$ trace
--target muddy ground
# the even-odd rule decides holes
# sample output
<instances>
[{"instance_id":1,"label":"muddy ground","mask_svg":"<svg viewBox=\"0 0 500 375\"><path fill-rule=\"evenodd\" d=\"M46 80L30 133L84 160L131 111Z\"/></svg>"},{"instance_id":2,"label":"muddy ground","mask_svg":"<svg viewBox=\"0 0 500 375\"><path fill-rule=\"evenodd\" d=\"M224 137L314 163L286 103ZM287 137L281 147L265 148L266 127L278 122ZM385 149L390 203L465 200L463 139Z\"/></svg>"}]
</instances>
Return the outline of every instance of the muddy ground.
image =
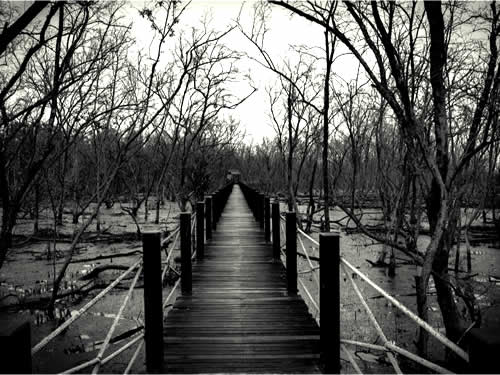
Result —
<instances>
[{"instance_id":1,"label":"muddy ground","mask_svg":"<svg viewBox=\"0 0 500 375\"><path fill-rule=\"evenodd\" d=\"M60 300L56 313L58 320L50 321L43 311L34 307L19 311L5 306L34 300L49 293L54 274L61 267L62 257L69 245L68 240L56 241L56 253L52 241L38 238L11 250L4 266L0 271L0 314L21 316L31 321L33 346L56 327L58 323L77 311L122 271L112 270L101 273L95 281L98 287L82 299L70 297ZM126 293L130 279L112 291L45 348L33 357L33 370L38 373L60 372L84 361L95 357ZM110 209L103 208L101 216L101 230L106 233L99 238L91 234L92 241L82 242L68 270L63 292L67 292L88 282L80 279L97 267L107 265L129 266L139 258L142 243L134 238L136 227L130 216L123 212L118 204ZM348 234L341 229L341 252L344 257L409 308L415 312L414 282L415 266L406 264L405 257L399 254L397 273L393 279L386 275L387 269L373 267L366 259L375 261L382 247L361 234ZM474 291L482 309L484 326L500 327L500 284L489 281L489 275L500 275L500 250L493 245L484 244L472 247L472 274L477 274L472 279ZM388 339L411 351L416 353L417 326L364 282L357 279L357 284L367 299ZM341 323L342 337L373 343L381 343L347 278L341 277ZM112 344L106 353L114 351L126 342L127 338L120 340L120 335L130 333L142 325L143 309L143 292L140 279L115 332L116 342ZM137 213L141 230L157 230L166 233L175 227L178 211L176 203L168 202L161 210L161 221L159 225L154 224L154 211L150 210L149 220L145 222L143 209ZM363 371L375 373L392 372L384 357L375 352L360 351L348 346ZM101 368L101 372L108 373L123 372L137 346L133 346ZM436 300L433 287L431 285L429 306L432 325L444 333L443 324ZM21 219L15 229L15 235L29 236L32 232L33 224L31 220ZM318 291L316 280L312 273L305 273L300 276L312 295L317 297ZM431 351L433 360L443 363L445 356L443 346L431 339ZM57 228L63 236L70 236L76 227L71 223L71 216L68 211L64 216L64 225ZM40 226L41 232L53 227L50 211L43 211ZM131 372L136 373L145 373L143 348ZM366 222L379 223L380 212L371 209L365 216ZM402 361L403 369L410 372L423 372L411 362ZM314 244L304 241L310 255L318 256L318 249ZM306 260L299 258L299 272L308 270L309 266ZM423 247L430 241L426 235L419 238L419 246ZM332 220L339 219L344 215L332 209ZM164 287L164 298L170 292L173 280ZM304 300L310 304L312 314L318 316L303 290ZM465 270L465 255L462 255L460 268ZM112 256L112 258L92 260L98 256ZM343 371L352 372L352 368L346 364ZM126 240L117 240L115 235L123 236ZM454 253L449 265L454 266ZM319 234L313 233L313 237L317 239ZM125 252L132 255L122 257ZM92 368L87 368L84 372L90 372ZM51 252L47 253L49 242Z\"/></svg>"},{"instance_id":2,"label":"muddy ground","mask_svg":"<svg viewBox=\"0 0 500 375\"><path fill-rule=\"evenodd\" d=\"M90 241L84 241L80 244L71 264L68 268L61 293L67 293L89 283L97 287L83 298L73 297L64 298L58 302L56 310L56 321L50 320L45 312L36 306L19 310L15 305L37 300L50 294L55 271L56 276L62 264L64 255L70 244L67 238L55 242L56 252L54 252L54 240L41 240L54 236L49 232L53 229L52 215L48 210L42 212L39 227L39 235L24 245L16 247L9 252L6 262L0 271L0 314L20 316L31 321L33 346L49 334L59 323L74 314L123 271L119 269L102 272L94 280L82 280L95 268L109 265L130 267L139 258L142 251L142 243L135 238L136 226L132 218L121 209L120 205L115 204L111 209L101 209L101 229L102 235L98 236L95 223L91 225ZM134 272L95 305L64 332L33 357L33 369L35 373L59 372L95 357L105 336L115 317L126 294ZM110 353L126 343L129 338L120 339L120 335L130 333L143 325L143 297L142 280L140 278L113 336L116 340L105 353ZM154 224L154 212L151 207L148 221L144 221L144 210L139 210L138 221L142 231L160 231L165 235L177 226L178 206L173 202L167 202L160 210L160 224ZM123 372L137 346L133 346L104 366L101 371L105 373ZM25 242L21 236L31 236L33 229L33 220L21 219L14 232L17 242ZM66 212L63 217L63 225L57 228L61 237L69 237L76 228L71 222L71 212ZM144 350L142 350L131 372L144 372ZM174 279L163 290L165 299L170 291ZM87 368L84 372L90 372L92 368ZM105 259L96 258L111 256ZM121 236L127 240L120 240ZM125 253L130 256L121 256Z\"/></svg>"}]
</instances>

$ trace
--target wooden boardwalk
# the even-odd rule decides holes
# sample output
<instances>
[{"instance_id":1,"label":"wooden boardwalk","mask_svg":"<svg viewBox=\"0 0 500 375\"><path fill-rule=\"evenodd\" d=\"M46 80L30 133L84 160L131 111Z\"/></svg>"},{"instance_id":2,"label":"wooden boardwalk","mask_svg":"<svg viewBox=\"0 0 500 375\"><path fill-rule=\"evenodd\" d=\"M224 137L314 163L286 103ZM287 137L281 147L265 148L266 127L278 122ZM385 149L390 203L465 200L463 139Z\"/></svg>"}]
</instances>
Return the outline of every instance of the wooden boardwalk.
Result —
<instances>
[{"instance_id":1,"label":"wooden boardwalk","mask_svg":"<svg viewBox=\"0 0 500 375\"><path fill-rule=\"evenodd\" d=\"M281 263L272 262L272 245L264 241L263 231L255 220L238 185L234 185L233 190L211 240L206 244L204 260L193 262L193 290L191 296L179 296L164 322L164 355L165 373L318 373L319 349L319 329L300 296L288 296L285 270Z\"/></svg>"}]
</instances>

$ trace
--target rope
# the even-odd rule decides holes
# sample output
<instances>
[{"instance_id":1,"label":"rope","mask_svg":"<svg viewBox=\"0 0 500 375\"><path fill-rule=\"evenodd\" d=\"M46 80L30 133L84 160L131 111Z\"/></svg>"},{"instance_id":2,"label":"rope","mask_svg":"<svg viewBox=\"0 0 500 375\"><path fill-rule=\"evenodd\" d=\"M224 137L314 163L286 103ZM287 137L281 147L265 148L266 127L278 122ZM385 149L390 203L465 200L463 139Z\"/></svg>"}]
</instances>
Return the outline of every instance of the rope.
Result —
<instances>
[{"instance_id":1,"label":"rope","mask_svg":"<svg viewBox=\"0 0 500 375\"><path fill-rule=\"evenodd\" d=\"M97 374L100 366L102 357L104 353L108 346L112 336L127 304L134 289L142 270L142 265L136 273L134 280L131 284L127 294L123 301L122 305L120 307L118 314L116 315L112 325L108 331L104 341L96 358L98 361L92 371L92 374Z\"/></svg>"},{"instance_id":2,"label":"rope","mask_svg":"<svg viewBox=\"0 0 500 375\"><path fill-rule=\"evenodd\" d=\"M170 260L172 256L174 247L178 240L180 231L176 231L176 236L171 246L171 249L167 257L165 266L163 270L161 279L163 284L163 282L167 271L170 267Z\"/></svg>"},{"instance_id":3,"label":"rope","mask_svg":"<svg viewBox=\"0 0 500 375\"><path fill-rule=\"evenodd\" d=\"M364 280L369 285L382 295L401 311L421 327L428 331L432 336L453 351L467 362L469 362L469 355L461 348L437 331L431 326L413 313L393 297L368 278L368 277L349 263L349 262L342 257L340 259L342 264L346 266Z\"/></svg>"},{"instance_id":4,"label":"rope","mask_svg":"<svg viewBox=\"0 0 500 375\"><path fill-rule=\"evenodd\" d=\"M355 360L351 354L345 347L344 345L341 345L341 348L344 353L347 357L349 361L353 367L357 374L363 374L361 370L357 364Z\"/></svg>"},{"instance_id":5,"label":"rope","mask_svg":"<svg viewBox=\"0 0 500 375\"><path fill-rule=\"evenodd\" d=\"M369 277L353 266L343 257L340 257L341 263L346 266L355 273L392 303L396 307L422 328L429 332L434 337L444 345L453 351L467 362L469 362L469 355L461 348L436 330L426 322L413 313L388 293L372 281ZM311 237L306 234L299 228L296 228L298 232L315 244L319 246L319 243Z\"/></svg>"},{"instance_id":6,"label":"rope","mask_svg":"<svg viewBox=\"0 0 500 375\"><path fill-rule=\"evenodd\" d=\"M145 336L143 333L132 340L127 344L107 357L102 359L104 353L108 347L112 336L134 289L142 270L142 265L136 273L128 292L123 301L110 329L109 330L97 356L91 360L65 371L64 373L71 373L76 372L93 365L92 374L97 374L101 365L106 363ZM141 264L142 259L136 262L111 283L108 287L104 289L69 319L34 346L31 351L33 356L62 332L71 324L79 318L110 291L133 270ZM167 270L171 268L170 263L173 252L173 248L178 240L180 232L179 224L174 231L161 242L162 247L175 236L175 238L171 246L171 250L167 257L164 268L162 272L162 283L166 275ZM124 373L129 372L143 345L142 341L134 353ZM163 307L165 307L176 289L180 282L180 278L172 289L164 303ZM195 227L195 222L196 214L193 214L191 221L191 235ZM195 256L195 252L193 252L193 257Z\"/></svg>"},{"instance_id":7,"label":"rope","mask_svg":"<svg viewBox=\"0 0 500 375\"><path fill-rule=\"evenodd\" d=\"M342 263L342 268L344 272L349 280L355 292L359 298L365 309L369 317L379 336L382 340L385 345L388 341L384 333L370 308L366 302L361 292L352 278L353 277L349 274ZM402 374L401 370L398 363L394 357L392 353L388 352L387 355L388 358L393 367L398 374Z\"/></svg>"},{"instance_id":8,"label":"rope","mask_svg":"<svg viewBox=\"0 0 500 375\"><path fill-rule=\"evenodd\" d=\"M141 264L142 258L135 263L131 266L114 281L107 287L103 290L95 297L84 306L80 310L52 332L47 336L43 339L31 349L31 354L34 355L44 347L57 336L62 332L71 324L79 318L85 312L102 298L133 270Z\"/></svg>"},{"instance_id":9,"label":"rope","mask_svg":"<svg viewBox=\"0 0 500 375\"><path fill-rule=\"evenodd\" d=\"M102 366L108 362L126 350L140 340L144 338L144 333L141 333L133 339L105 358L101 362ZM90 360L70 369L59 374L61 375L66 374L70 374L81 370L93 365L98 362L98 358L93 358L95 359Z\"/></svg>"},{"instance_id":10,"label":"rope","mask_svg":"<svg viewBox=\"0 0 500 375\"><path fill-rule=\"evenodd\" d=\"M144 341L141 341L141 342L135 351L128 364L124 372L124 375L126 375L130 372L131 368L135 362L135 361L138 356L138 355L144 344Z\"/></svg>"},{"instance_id":11,"label":"rope","mask_svg":"<svg viewBox=\"0 0 500 375\"><path fill-rule=\"evenodd\" d=\"M180 226L178 225L174 231L170 234L165 239L161 241L161 246L164 246L165 243L169 241L172 237L173 236L180 231Z\"/></svg>"}]
</instances>

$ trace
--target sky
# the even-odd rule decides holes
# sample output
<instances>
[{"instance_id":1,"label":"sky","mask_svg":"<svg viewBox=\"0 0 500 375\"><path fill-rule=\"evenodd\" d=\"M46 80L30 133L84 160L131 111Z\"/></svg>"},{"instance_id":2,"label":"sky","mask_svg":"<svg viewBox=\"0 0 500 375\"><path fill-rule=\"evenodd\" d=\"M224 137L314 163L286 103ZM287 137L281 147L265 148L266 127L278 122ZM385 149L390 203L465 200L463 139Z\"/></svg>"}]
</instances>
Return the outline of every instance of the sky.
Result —
<instances>
[{"instance_id":1,"label":"sky","mask_svg":"<svg viewBox=\"0 0 500 375\"><path fill-rule=\"evenodd\" d=\"M277 75L250 58L242 58L238 63L238 68L241 73L247 73L252 79L252 84L257 90L253 95L237 108L231 112L231 116L240 122L241 129L246 133L245 143L260 143L263 138L272 138L275 134L269 115L270 108L268 96L266 92L267 87L278 84L278 79ZM298 16L292 16L290 12L278 6L272 6L271 11L267 24L268 30L265 41L264 47L278 67L285 58L293 60L290 50L290 45L305 45L309 47L323 48L324 37L322 28ZM236 20L239 16L244 29L248 31L251 27L253 19L253 10L256 0L245 1L237 0L192 0L187 9L181 18L177 30L188 30L193 27L200 26L203 19L208 15L210 20L210 25L213 29L222 31L235 24ZM123 10L126 23L132 23L132 35L137 39L136 47L148 50L153 33L148 22L139 15L139 10L144 8L150 1L129 0ZM234 50L252 57L257 60L263 61L256 47L251 44L239 30L235 29L224 38L225 45ZM242 82L231 85L231 90L241 98L249 94L252 89L242 78ZM347 76L357 69L352 64L345 61L339 61L335 68L337 73L343 76ZM21 1L12 3L21 13L31 5L33 1ZM135 58L131 55L138 51L131 51L129 58Z\"/></svg>"},{"instance_id":2,"label":"sky","mask_svg":"<svg viewBox=\"0 0 500 375\"><path fill-rule=\"evenodd\" d=\"M250 98L231 113L232 117L239 121L246 134L245 143L260 143L264 137L271 138L275 135L269 116L270 108L266 88L279 82L276 74L265 68L249 58L244 58L238 63L240 72L249 74L257 90ZM323 28L297 16L292 16L290 12L278 6L271 6L271 13L267 23L268 30L264 47L278 65L286 58L291 58L290 45L304 45L311 47L323 48ZM211 20L210 25L213 29L221 31L235 24L237 18L240 14L244 30L249 30L252 23L253 10L256 0L251 0L244 2L240 0L192 0L186 11L181 18L178 30L188 30L201 25L201 21L208 14ZM136 39L138 48L148 48L149 42L153 36L150 25L139 14L139 10L151 2L147 1L129 0L124 9L124 15L133 25L132 32ZM230 48L238 52L246 54L262 62L262 58L257 49L243 36L239 30L235 29L225 37L224 43ZM347 81L355 75L359 65L352 56L347 55L340 58L333 66L333 73ZM237 96L244 97L251 91L251 87L243 80L238 84L233 84L231 88ZM22 1L13 3L22 8L27 9L33 1Z\"/></svg>"},{"instance_id":3,"label":"sky","mask_svg":"<svg viewBox=\"0 0 500 375\"><path fill-rule=\"evenodd\" d=\"M249 73L257 90L247 101L231 112L231 115L239 121L246 134L245 143L260 143L264 137L271 138L275 134L269 118L269 106L268 97L265 90L267 86L276 82L277 78L276 74L248 58L244 58L239 63L240 72ZM316 45L320 46L323 41L323 35L320 27L298 17L291 17L290 13L274 5L268 23L269 31L266 37L265 48L271 55L274 61L278 62L289 55L289 46L303 44L311 46ZM223 30L233 24L241 13L241 21L246 30L250 30L254 1L218 0L193 0L184 14L180 21L179 28L189 28L201 24L201 19L208 13L212 19L210 25L215 29ZM232 49L249 55L262 61L257 49L236 28L225 38L225 44ZM133 1L128 13L134 23L133 31L138 40L146 40L150 38L149 29L137 13L144 5L144 1ZM233 91L242 96L252 91L247 82L231 86Z\"/></svg>"}]
</instances>

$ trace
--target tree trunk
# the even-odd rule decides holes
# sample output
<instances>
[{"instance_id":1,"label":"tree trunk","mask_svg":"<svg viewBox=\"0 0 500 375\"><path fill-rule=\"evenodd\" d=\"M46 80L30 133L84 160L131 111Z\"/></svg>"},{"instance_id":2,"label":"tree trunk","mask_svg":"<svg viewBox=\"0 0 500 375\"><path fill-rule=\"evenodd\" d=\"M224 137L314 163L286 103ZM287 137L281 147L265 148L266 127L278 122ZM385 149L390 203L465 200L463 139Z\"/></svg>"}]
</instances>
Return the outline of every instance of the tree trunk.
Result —
<instances>
[{"instance_id":1,"label":"tree trunk","mask_svg":"<svg viewBox=\"0 0 500 375\"><path fill-rule=\"evenodd\" d=\"M396 262L394 250L395 249L391 248L390 260L389 263L388 272L388 276L392 278L396 276Z\"/></svg>"},{"instance_id":2,"label":"tree trunk","mask_svg":"<svg viewBox=\"0 0 500 375\"><path fill-rule=\"evenodd\" d=\"M61 201L59 204L57 209L56 222L57 225L63 225L63 219L64 203Z\"/></svg>"},{"instance_id":3,"label":"tree trunk","mask_svg":"<svg viewBox=\"0 0 500 375\"><path fill-rule=\"evenodd\" d=\"M423 281L421 275L416 275L415 278L416 288L417 310L418 316L425 321L428 321L428 310L427 299L426 286ZM427 331L421 328L419 330L419 335L417 344L419 355L424 358L428 358L428 339L429 335Z\"/></svg>"},{"instance_id":4,"label":"tree trunk","mask_svg":"<svg viewBox=\"0 0 500 375\"><path fill-rule=\"evenodd\" d=\"M461 216L459 213L458 218L458 229L456 232L455 243L456 241L456 248L455 261L454 268L455 276L458 276L460 261L460 249L461 229Z\"/></svg>"},{"instance_id":5,"label":"tree trunk","mask_svg":"<svg viewBox=\"0 0 500 375\"><path fill-rule=\"evenodd\" d=\"M313 167L312 174L309 186L309 202L307 211L308 213L308 219L306 229L305 228L306 233L310 233L311 231L315 209L314 194L313 196L314 190L314 183L316 174L317 166L317 158L315 158L315 161Z\"/></svg>"},{"instance_id":6,"label":"tree trunk","mask_svg":"<svg viewBox=\"0 0 500 375\"><path fill-rule=\"evenodd\" d=\"M7 252L11 245L12 238L12 234L10 233L6 230L4 231L3 225L2 228L2 232L0 235L0 270L6 258Z\"/></svg>"},{"instance_id":7,"label":"tree trunk","mask_svg":"<svg viewBox=\"0 0 500 375\"><path fill-rule=\"evenodd\" d=\"M465 228L464 237L465 235L466 250L467 268L467 272L470 273L472 272L471 252L471 248L468 235L468 228Z\"/></svg>"},{"instance_id":8,"label":"tree trunk","mask_svg":"<svg viewBox=\"0 0 500 375\"><path fill-rule=\"evenodd\" d=\"M15 225L16 219L15 221L17 211L11 207L7 206L7 207L3 206L2 220L2 224L0 236L0 269L1 269L6 258L8 250L12 245L12 232Z\"/></svg>"},{"instance_id":9,"label":"tree trunk","mask_svg":"<svg viewBox=\"0 0 500 375\"><path fill-rule=\"evenodd\" d=\"M96 220L96 230L99 234L101 230L101 223L100 219L99 208L98 210Z\"/></svg>"},{"instance_id":10,"label":"tree trunk","mask_svg":"<svg viewBox=\"0 0 500 375\"><path fill-rule=\"evenodd\" d=\"M93 220L97 218L100 207L102 204L104 199L100 198L97 202L96 208L94 212L83 224L80 228L77 228L70 247L66 254L65 258L56 278L54 282L51 298L47 306L48 311L53 311L55 304L60 287L62 281L65 275L66 271L68 267L71 262L74 252L82 236L91 224ZM105 196L108 192L110 188L111 184L114 180L119 169L120 163L117 166L108 178L107 182L103 190L102 196Z\"/></svg>"},{"instance_id":11,"label":"tree trunk","mask_svg":"<svg viewBox=\"0 0 500 375\"><path fill-rule=\"evenodd\" d=\"M450 285L448 271L449 253L457 220L457 210L451 207L453 200L448 197L449 192L444 184L447 180L449 160L448 139L448 120L446 108L446 93L444 71L447 49L445 45L445 25L440 1L425 1L424 5L429 26L430 44L429 56L430 64L430 80L432 88L433 106L433 115L435 146L435 165L430 165L433 176L430 192L427 201L427 208L430 230L432 235L430 244L427 249L424 264L425 273L423 276L424 282L430 272L429 263L431 263L438 301L445 326L447 335L452 341L456 341L462 334L463 322L454 299L454 293ZM428 286L424 283L425 288Z\"/></svg>"},{"instance_id":12,"label":"tree trunk","mask_svg":"<svg viewBox=\"0 0 500 375\"><path fill-rule=\"evenodd\" d=\"M39 230L39 185L37 182L35 185L35 195L34 214L34 219L33 234L36 236Z\"/></svg>"},{"instance_id":13,"label":"tree trunk","mask_svg":"<svg viewBox=\"0 0 500 375\"><path fill-rule=\"evenodd\" d=\"M160 218L160 205L161 201L160 198L157 192L156 207L155 220L155 224L159 224Z\"/></svg>"},{"instance_id":14,"label":"tree trunk","mask_svg":"<svg viewBox=\"0 0 500 375\"><path fill-rule=\"evenodd\" d=\"M328 154L329 132L329 107L330 93L329 86L330 74L333 56L333 47L331 52L330 49L329 31L325 31L326 64L326 68L324 84L323 119L323 139L322 162L323 192L324 190L324 216L325 224L323 230L326 232L330 232L329 200L329 186L328 163Z\"/></svg>"},{"instance_id":15,"label":"tree trunk","mask_svg":"<svg viewBox=\"0 0 500 375\"><path fill-rule=\"evenodd\" d=\"M292 93L292 87L290 84L290 91L288 94L287 108L288 114L288 149L287 168L288 198L288 211L290 212L294 211L295 201L293 186L293 152L292 127L292 108L293 104Z\"/></svg>"},{"instance_id":16,"label":"tree trunk","mask_svg":"<svg viewBox=\"0 0 500 375\"><path fill-rule=\"evenodd\" d=\"M437 297L446 330L446 334L449 339L455 342L459 339L466 327L462 317L454 300L455 295L449 284L448 265L448 252L443 250L444 244L441 244L441 248L436 255L433 266L434 276L434 280L436 288Z\"/></svg>"}]
</instances>

